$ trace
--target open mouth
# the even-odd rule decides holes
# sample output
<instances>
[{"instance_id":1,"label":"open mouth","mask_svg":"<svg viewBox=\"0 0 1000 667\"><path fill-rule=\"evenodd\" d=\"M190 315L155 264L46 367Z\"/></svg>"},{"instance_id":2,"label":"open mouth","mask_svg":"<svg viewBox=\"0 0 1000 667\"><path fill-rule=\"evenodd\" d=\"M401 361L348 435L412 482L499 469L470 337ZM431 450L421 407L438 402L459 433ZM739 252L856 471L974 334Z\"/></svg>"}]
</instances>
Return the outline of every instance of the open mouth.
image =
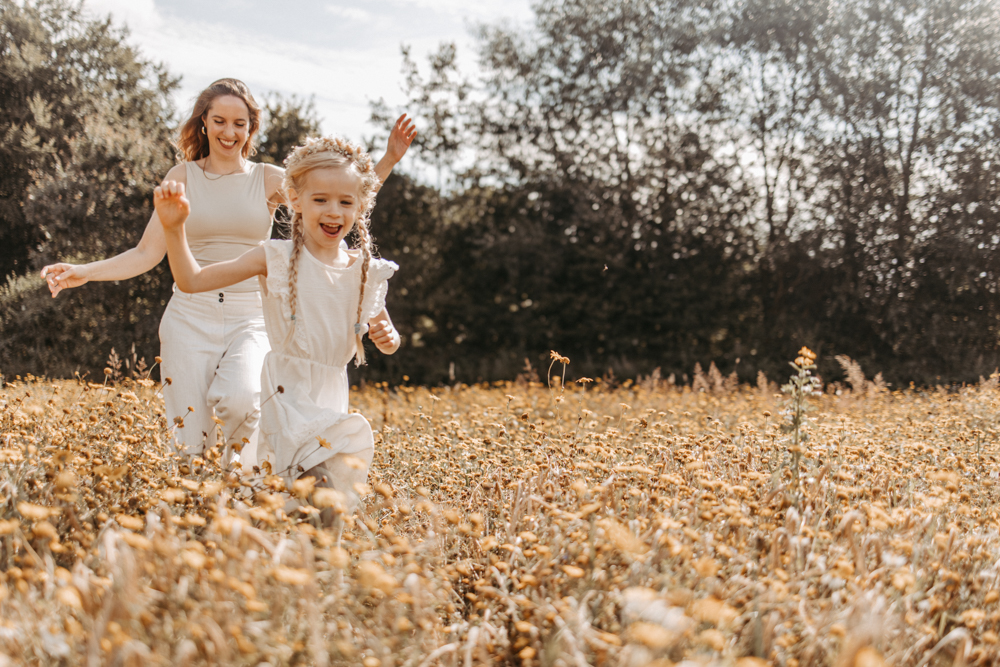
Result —
<instances>
[{"instance_id":1,"label":"open mouth","mask_svg":"<svg viewBox=\"0 0 1000 667\"><path fill-rule=\"evenodd\" d=\"M232 149L237 145L237 141L233 140L234 141L228 141L219 139L219 143L226 149Z\"/></svg>"},{"instance_id":2,"label":"open mouth","mask_svg":"<svg viewBox=\"0 0 1000 667\"><path fill-rule=\"evenodd\" d=\"M326 236L333 238L338 236L343 228L343 224L329 223L321 223L320 227Z\"/></svg>"}]
</instances>

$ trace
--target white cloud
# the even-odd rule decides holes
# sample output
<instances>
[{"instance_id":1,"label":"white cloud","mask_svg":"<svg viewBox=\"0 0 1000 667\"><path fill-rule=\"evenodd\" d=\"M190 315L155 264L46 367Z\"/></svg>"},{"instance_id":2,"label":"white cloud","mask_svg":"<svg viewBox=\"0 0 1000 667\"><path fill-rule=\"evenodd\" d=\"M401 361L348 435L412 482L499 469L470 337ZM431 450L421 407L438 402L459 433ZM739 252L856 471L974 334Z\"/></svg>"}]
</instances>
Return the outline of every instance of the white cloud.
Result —
<instances>
[{"instance_id":1,"label":"white cloud","mask_svg":"<svg viewBox=\"0 0 1000 667\"><path fill-rule=\"evenodd\" d=\"M162 22L162 18L156 8L153 0L85 0L84 9L93 15L104 18L110 14L116 24L126 23L133 33L147 33L157 28Z\"/></svg>"},{"instance_id":2,"label":"white cloud","mask_svg":"<svg viewBox=\"0 0 1000 667\"><path fill-rule=\"evenodd\" d=\"M361 22L372 22L375 18L372 14L356 7L347 7L336 5L328 5L324 8L328 13L334 16L352 21Z\"/></svg>"},{"instance_id":3,"label":"white cloud","mask_svg":"<svg viewBox=\"0 0 1000 667\"><path fill-rule=\"evenodd\" d=\"M340 0L282 4L252 0L228 0L224 6L210 4L211 11L198 11L198 0L86 0L86 9L97 16L112 15L115 22L128 24L131 33L130 42L138 46L144 58L165 64L170 73L182 76L181 87L174 99L180 115L187 113L199 91L216 79L231 76L245 81L258 97L269 91L315 97L318 114L324 119L323 129L357 139L374 131L368 124L369 100L383 98L392 105L402 104L400 43L410 45L413 56L422 66L428 53L435 51L442 41L458 42L461 66L470 73L475 64L468 27L474 22L491 22L504 18L523 23L531 17L529 0L486 0L475 4L464 0L385 0L373 11ZM287 28L292 25L302 26L295 33Z\"/></svg>"},{"instance_id":4,"label":"white cloud","mask_svg":"<svg viewBox=\"0 0 1000 667\"><path fill-rule=\"evenodd\" d=\"M528 19L533 16L530 3L526 0L479 0L472 2L465 0L391 0L392 4L407 6L420 10L427 11L475 20L494 20L500 18L509 18L516 21Z\"/></svg>"},{"instance_id":5,"label":"white cloud","mask_svg":"<svg viewBox=\"0 0 1000 667\"><path fill-rule=\"evenodd\" d=\"M172 49L167 58L174 69L192 73L185 77L179 107L186 108L201 89L221 76L230 76L244 80L258 96L270 89L284 94L315 95L317 110L324 119L324 130L338 132L359 140L363 132L371 132L365 126L368 116L367 98L383 95L391 96L396 87L394 82L398 68L398 57L384 58L379 62L367 53L312 46L292 41L274 41L265 48L251 35L235 31L220 36L217 26L186 24L171 27L162 33L161 41L148 44L150 51L163 55ZM371 77L372 71L392 70L395 78Z\"/></svg>"}]
</instances>

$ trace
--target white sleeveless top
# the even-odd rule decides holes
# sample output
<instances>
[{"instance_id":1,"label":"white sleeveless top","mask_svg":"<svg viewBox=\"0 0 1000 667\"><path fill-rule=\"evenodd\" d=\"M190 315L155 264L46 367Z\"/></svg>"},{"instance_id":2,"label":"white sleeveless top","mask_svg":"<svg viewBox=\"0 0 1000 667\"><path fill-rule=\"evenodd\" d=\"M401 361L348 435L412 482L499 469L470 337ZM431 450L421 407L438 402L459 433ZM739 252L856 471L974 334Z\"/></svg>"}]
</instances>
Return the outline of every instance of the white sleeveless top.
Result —
<instances>
[{"instance_id":1,"label":"white sleeveless top","mask_svg":"<svg viewBox=\"0 0 1000 667\"><path fill-rule=\"evenodd\" d=\"M300 250L298 268L296 321L291 321L290 284L290 259L293 242L289 240L269 240L264 245L268 277L257 277L262 288L265 321L272 350L320 365L345 368L356 352L355 324L358 318L362 262L359 257L347 268L336 268L326 265L316 258L304 247ZM398 268L394 262L372 257L369 266L360 322L366 323L385 307L388 281Z\"/></svg>"},{"instance_id":2,"label":"white sleeveless top","mask_svg":"<svg viewBox=\"0 0 1000 667\"><path fill-rule=\"evenodd\" d=\"M265 176L265 165L251 162L247 172L222 176L207 174L196 162L186 162L186 192L191 205L191 212L185 224L187 240L196 261L203 267L219 262L234 259L271 237L271 217L266 197ZM232 292L250 292L260 290L256 277L226 288Z\"/></svg>"}]
</instances>

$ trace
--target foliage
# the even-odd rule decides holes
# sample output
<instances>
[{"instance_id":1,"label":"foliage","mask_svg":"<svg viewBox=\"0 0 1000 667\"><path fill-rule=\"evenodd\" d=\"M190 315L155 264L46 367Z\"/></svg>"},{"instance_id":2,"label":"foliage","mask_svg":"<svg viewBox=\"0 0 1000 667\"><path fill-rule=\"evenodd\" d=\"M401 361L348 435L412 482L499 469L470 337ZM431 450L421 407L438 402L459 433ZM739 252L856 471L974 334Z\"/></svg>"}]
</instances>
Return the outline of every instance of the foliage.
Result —
<instances>
[{"instance_id":1,"label":"foliage","mask_svg":"<svg viewBox=\"0 0 1000 667\"><path fill-rule=\"evenodd\" d=\"M320 122L312 99L305 100L294 95L287 98L273 91L264 98L262 124L257 155L255 159L261 162L283 166L286 157L309 136L318 136L320 132ZM276 223L272 227L272 238L287 238L289 233L288 222L292 216L287 206L280 205L275 212L274 219Z\"/></svg>"},{"instance_id":2,"label":"foliage","mask_svg":"<svg viewBox=\"0 0 1000 667\"><path fill-rule=\"evenodd\" d=\"M431 165L436 173L436 188L441 191L445 186L443 175L456 171L456 164L470 147L465 144L469 136L470 84L462 75L457 64L457 50L454 43L444 43L429 59L430 72L426 79L422 77L417 63L412 59L409 47L401 46L403 62L402 72L404 76L403 90L409 99L406 110L419 124L419 132L407 157L408 162L414 161ZM398 116L381 99L372 105L372 120L377 125L391 128Z\"/></svg>"},{"instance_id":3,"label":"foliage","mask_svg":"<svg viewBox=\"0 0 1000 667\"><path fill-rule=\"evenodd\" d=\"M996 245L998 234L992 165L997 160L994 136L1000 106L992 92L1000 76L996 1L935 0L911 3L857 1L800 3L744 2L731 20L732 40L723 50L742 70L730 73L729 107L744 117L739 124L754 143L747 147L766 197L755 213L770 241L762 256L759 297L771 334L787 341L820 341L828 348L880 364L895 380L973 379L954 369L991 368L997 363Z\"/></svg>"},{"instance_id":4,"label":"foliage","mask_svg":"<svg viewBox=\"0 0 1000 667\"><path fill-rule=\"evenodd\" d=\"M169 133L172 117L168 94L177 84L162 69L144 62L124 40L125 34L105 21L85 20L77 5L56 0L24 4L1 0L0 25L4 35L0 57L0 132L6 137L0 150L0 274L12 274L0 290L0 368L8 374L45 373L68 376L75 372L93 372L114 348L122 355L151 359L157 352L157 324L171 287L164 267L123 285L91 285L53 300L33 271L51 261L98 258L115 254L137 243L149 218L152 189L172 163Z\"/></svg>"},{"instance_id":5,"label":"foliage","mask_svg":"<svg viewBox=\"0 0 1000 667\"><path fill-rule=\"evenodd\" d=\"M141 360L148 366L159 352L158 337L159 319L168 299L171 282L168 266L164 263L149 272L132 280L118 283L92 283L80 289L66 291L53 300L43 280L35 274L15 279L11 277L0 289L0 372L9 377L32 374L44 371L59 377L71 377L76 374L94 377L112 352L129 361L131 367Z\"/></svg>"},{"instance_id":6,"label":"foliage","mask_svg":"<svg viewBox=\"0 0 1000 667\"><path fill-rule=\"evenodd\" d=\"M439 251L457 267L452 279L465 293L453 302L467 328L472 367L486 349L506 371L472 377L510 377L526 350L537 361L553 344L569 351L587 374L610 367L631 375L658 366L677 373L713 359L749 380L759 370L778 373L785 362L760 350L796 349L806 342L822 353L824 374L838 372L833 356L843 353L881 367L893 383L971 380L1000 364L996 283L995 139L1000 106L994 94L1000 72L995 0L877 1L794 3L777 0L719 3L664 0L615 3L556 1L538 3L531 30L500 24L479 31L480 76L474 81L460 73L452 44L431 55L425 76L404 52L408 108L418 119L425 143L455 166L437 216L440 233L457 244ZM373 119L383 123L394 116L383 105L374 107ZM522 313L518 303L531 299L531 311Z\"/></svg>"},{"instance_id":7,"label":"foliage","mask_svg":"<svg viewBox=\"0 0 1000 667\"><path fill-rule=\"evenodd\" d=\"M403 49L404 88L410 101L400 110L373 104L373 119L385 129L403 109L416 117L421 135L404 163L416 177L393 176L380 194L373 229L385 256L402 264L388 302L408 344L392 359L375 359L360 379L431 382L510 378L527 366L540 368L553 346L566 351L581 375L685 374L712 362L743 380L784 373L786 352L807 344L819 353L822 376L839 376L838 355L878 368L892 385L972 381L1000 366L1000 302L996 298L1000 235L994 167L998 160L1000 55L996 0L852 0L844 2L637 0L621 3L552 0L537 4L533 26L485 25L478 32L480 70L475 77L461 71L456 46L444 43L423 68ZM20 4L5 0L0 87L10 92L0 103L4 158L0 164L0 270L23 277L39 262L66 256L103 257L133 244L148 215L148 189L169 165L169 76L137 58L106 23L87 23L73 6L57 0ZM73 340L68 319L25 320L39 305L4 315L7 346L0 367L45 371L98 365L110 350L74 348L81 361L62 366L16 352L37 349L36 339ZM280 162L287 149L319 125L310 101L267 97L261 159ZM85 288L92 296L79 317L115 329L97 313L123 315L130 306L102 301L136 297L149 318L166 295L164 282L120 290ZM156 348L153 327L129 329L143 352Z\"/></svg>"},{"instance_id":8,"label":"foliage","mask_svg":"<svg viewBox=\"0 0 1000 667\"><path fill-rule=\"evenodd\" d=\"M320 120L317 116L313 100L300 98L294 95L286 98L276 93L270 93L265 98L262 106L263 118L257 155L255 159L261 162L282 166L285 159L295 147L301 145L306 137L320 135Z\"/></svg>"},{"instance_id":9,"label":"foliage","mask_svg":"<svg viewBox=\"0 0 1000 667\"><path fill-rule=\"evenodd\" d=\"M111 26L110 20L94 21L84 18L78 5L65 0L45 0L27 3L4 0L0 2L0 137L0 276L25 273L69 251L87 254L115 253L136 241L148 217L148 201L152 185L170 163L169 129L173 115L168 95L177 83L162 68L144 62L125 41L125 31Z\"/></svg>"}]
</instances>

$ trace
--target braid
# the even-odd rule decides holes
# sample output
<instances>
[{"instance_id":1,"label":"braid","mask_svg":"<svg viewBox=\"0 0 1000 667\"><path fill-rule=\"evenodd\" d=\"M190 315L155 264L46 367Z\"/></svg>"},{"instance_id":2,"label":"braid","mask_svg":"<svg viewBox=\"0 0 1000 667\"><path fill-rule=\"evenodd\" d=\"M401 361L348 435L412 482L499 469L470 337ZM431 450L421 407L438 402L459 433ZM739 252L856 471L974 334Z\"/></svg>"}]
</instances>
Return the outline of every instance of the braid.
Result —
<instances>
[{"instance_id":1,"label":"braid","mask_svg":"<svg viewBox=\"0 0 1000 667\"><path fill-rule=\"evenodd\" d=\"M289 262L289 280L290 308L293 330L296 325L297 295L297 275L301 251L305 240L300 213L294 212L290 221L291 233L291 238L293 242L292 250Z\"/></svg>"},{"instance_id":2,"label":"braid","mask_svg":"<svg viewBox=\"0 0 1000 667\"><path fill-rule=\"evenodd\" d=\"M365 292L372 252L372 239L368 225L368 220L366 215L356 222L355 227L360 238L360 247L362 254L361 281L357 315L357 323L362 325L363 307ZM357 336L357 351L355 359L357 367L366 363L363 342L363 336L359 329Z\"/></svg>"},{"instance_id":3,"label":"braid","mask_svg":"<svg viewBox=\"0 0 1000 667\"><path fill-rule=\"evenodd\" d=\"M292 188L300 192L306 175L313 169L347 167L355 170L361 180L359 193L360 201L359 214L354 226L360 240L360 248L362 255L361 282L357 316L357 324L361 325L363 303L371 259L374 251L372 237L368 226L371 212L375 202L375 194L380 184L371 157L358 146L340 138L310 138L292 151L285 161L286 169L283 184L286 196ZM296 285L299 256L305 240L300 213L294 213L291 222L291 234L293 246L289 267L291 314L294 321L297 305L297 292ZM363 333L356 335L357 349L355 357L357 366L365 364Z\"/></svg>"}]
</instances>

